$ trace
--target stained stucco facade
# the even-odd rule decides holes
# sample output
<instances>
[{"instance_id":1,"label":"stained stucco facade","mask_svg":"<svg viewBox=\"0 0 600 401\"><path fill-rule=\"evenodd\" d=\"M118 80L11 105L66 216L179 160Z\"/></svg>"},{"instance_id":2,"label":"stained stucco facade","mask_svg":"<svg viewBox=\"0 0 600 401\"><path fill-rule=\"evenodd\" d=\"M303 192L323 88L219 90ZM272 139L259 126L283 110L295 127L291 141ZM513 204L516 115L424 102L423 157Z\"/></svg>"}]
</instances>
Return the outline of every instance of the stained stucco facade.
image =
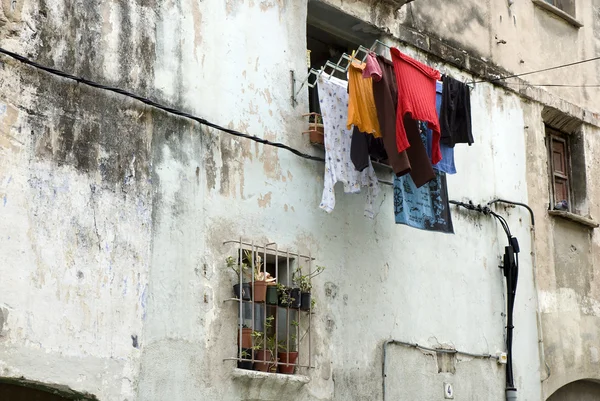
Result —
<instances>
[{"instance_id":1,"label":"stained stucco facade","mask_svg":"<svg viewBox=\"0 0 600 401\"><path fill-rule=\"evenodd\" d=\"M323 165L159 111L133 100L43 73L3 57L0 66L0 253L2 260L0 287L0 377L68 388L99 400L370 400L382 398L382 344L390 339L484 354L504 351L505 302L503 278L498 264L506 242L502 231L490 217L452 209L456 235L430 233L393 224L393 188L382 186L375 220L363 218L365 196L337 194L336 210L329 215L318 209L323 187ZM306 68L307 1L187 1L136 0L97 3L85 1L26 2L2 2L0 46L48 65L107 84L121 87L220 124L319 155L303 135L309 98L302 92L295 106L291 103L290 69L301 75ZM521 244L519 288L515 310L515 376L520 400L543 400L566 383L579 379L599 379L593 344L598 340L598 285L594 282L598 239L594 231L548 215L547 161L542 113L549 106L583 122L589 214L599 217L595 157L597 124L593 90L543 89L481 83L471 92L476 145L456 149L458 175L448 177L450 198L484 203L497 197L530 203L537 217L533 232L525 209L499 207ZM419 59L454 76L477 79L481 68L519 72L595 55L594 17L582 11L583 28L575 31L527 2L512 5L484 3L458 8L446 2L417 1L402 7L332 0L325 3L389 35L386 40ZM315 282L316 309L312 330L313 369L301 369L301 379L259 378L241 374L227 358L235 356L237 308L230 302L232 278L223 264L232 249L222 242L240 238L311 253L326 270ZM450 359L409 348L391 346L387 356L386 399L443 400L443 382L453 383L456 400L504 400L504 367L493 360L456 356ZM566 32L576 36L577 52L555 55L544 41L559 43ZM581 80L596 80L597 69L589 65L579 70ZM536 79L567 79L566 71ZM453 58L452 49L464 50L462 59ZM389 172L382 170L379 178L389 180ZM494 44L496 34L508 44ZM581 274L568 270L575 263Z\"/></svg>"}]
</instances>

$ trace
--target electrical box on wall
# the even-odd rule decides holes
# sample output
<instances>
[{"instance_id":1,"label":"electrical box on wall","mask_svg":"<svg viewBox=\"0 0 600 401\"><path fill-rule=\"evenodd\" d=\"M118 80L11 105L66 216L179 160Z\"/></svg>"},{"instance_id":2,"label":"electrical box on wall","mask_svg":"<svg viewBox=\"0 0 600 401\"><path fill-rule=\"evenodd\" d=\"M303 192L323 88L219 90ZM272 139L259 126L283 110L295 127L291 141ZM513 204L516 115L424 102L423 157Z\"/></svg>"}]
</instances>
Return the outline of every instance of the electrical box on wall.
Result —
<instances>
[{"instance_id":1,"label":"electrical box on wall","mask_svg":"<svg viewBox=\"0 0 600 401\"><path fill-rule=\"evenodd\" d=\"M454 394L453 385L450 383L444 383L444 398L447 399L454 399Z\"/></svg>"}]
</instances>

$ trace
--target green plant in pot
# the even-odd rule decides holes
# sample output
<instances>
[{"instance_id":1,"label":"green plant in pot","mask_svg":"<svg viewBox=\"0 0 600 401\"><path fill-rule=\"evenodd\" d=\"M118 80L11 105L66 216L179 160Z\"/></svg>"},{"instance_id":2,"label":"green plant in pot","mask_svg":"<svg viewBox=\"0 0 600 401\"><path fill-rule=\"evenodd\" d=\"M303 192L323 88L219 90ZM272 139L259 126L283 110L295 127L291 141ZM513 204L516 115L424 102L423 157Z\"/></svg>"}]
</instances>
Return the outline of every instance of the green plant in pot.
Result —
<instances>
[{"instance_id":1,"label":"green plant in pot","mask_svg":"<svg viewBox=\"0 0 600 401\"><path fill-rule=\"evenodd\" d=\"M249 267L245 262L238 263L236 259L230 256L226 260L226 266L236 273L237 278L236 282L233 286L234 293L236 298L244 300L251 300L251 286L249 282L251 278L250 274ZM240 286L240 275L242 284Z\"/></svg>"},{"instance_id":2,"label":"green plant in pot","mask_svg":"<svg viewBox=\"0 0 600 401\"><path fill-rule=\"evenodd\" d=\"M252 348L242 348L240 355L241 360L238 360L237 366L241 369L252 370L253 364L252 360L253 358L253 352Z\"/></svg>"},{"instance_id":3,"label":"green plant in pot","mask_svg":"<svg viewBox=\"0 0 600 401\"><path fill-rule=\"evenodd\" d=\"M311 298L312 284L312 279L321 274L325 270L325 266L317 266L317 269L309 274L305 275L302 272L302 268L303 267L299 266L294 273L294 281L300 289L301 294L300 295L301 300L300 305L300 309L306 311L310 310L312 302Z\"/></svg>"},{"instance_id":4,"label":"green plant in pot","mask_svg":"<svg viewBox=\"0 0 600 401\"><path fill-rule=\"evenodd\" d=\"M252 275L254 276L254 280L252 292L254 297L254 302L265 302L266 298L267 285L276 280L269 275L271 274L263 270L263 265L261 256L256 253L253 258L253 253L247 250L244 253L244 264L252 266Z\"/></svg>"},{"instance_id":5,"label":"green plant in pot","mask_svg":"<svg viewBox=\"0 0 600 401\"><path fill-rule=\"evenodd\" d=\"M291 307L293 302L296 300L291 296L291 288L282 284L278 283L277 285L277 289L279 301L279 305L283 307Z\"/></svg>"},{"instance_id":6,"label":"green plant in pot","mask_svg":"<svg viewBox=\"0 0 600 401\"><path fill-rule=\"evenodd\" d=\"M268 333L272 326L274 316L268 316L265 322L265 332L254 331L252 334L254 344L252 349L255 353L255 357L254 370L266 372L276 372L277 368L275 356L275 351L277 347L277 343L275 335L269 336ZM265 337L265 333L266 331L267 335Z\"/></svg>"},{"instance_id":7,"label":"green plant in pot","mask_svg":"<svg viewBox=\"0 0 600 401\"><path fill-rule=\"evenodd\" d=\"M285 374L293 374L295 369L295 365L298 357L298 345L297 336L298 326L298 322L294 320L295 321L290 322L294 329L292 334L289 335L289 343L285 340L281 340L279 343L278 348L282 350L281 352L278 352L278 356L279 362L284 364L279 365L279 372ZM283 365L285 364L291 364L289 365Z\"/></svg>"}]
</instances>

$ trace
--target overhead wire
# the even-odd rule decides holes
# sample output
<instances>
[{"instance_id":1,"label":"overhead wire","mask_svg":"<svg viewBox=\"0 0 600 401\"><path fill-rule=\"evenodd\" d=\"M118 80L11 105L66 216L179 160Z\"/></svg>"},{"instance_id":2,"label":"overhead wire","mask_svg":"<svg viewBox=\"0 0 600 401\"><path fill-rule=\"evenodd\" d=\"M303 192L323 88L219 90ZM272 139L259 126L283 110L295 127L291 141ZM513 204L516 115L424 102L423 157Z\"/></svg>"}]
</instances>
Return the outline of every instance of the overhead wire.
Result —
<instances>
[{"instance_id":1,"label":"overhead wire","mask_svg":"<svg viewBox=\"0 0 600 401\"><path fill-rule=\"evenodd\" d=\"M506 76L483 80L478 81L474 81L475 84L480 83L491 83L506 79L520 77L534 74L558 69L586 63L594 61L600 60L600 56L578 61L550 67L523 73L514 74Z\"/></svg>"},{"instance_id":2,"label":"overhead wire","mask_svg":"<svg viewBox=\"0 0 600 401\"><path fill-rule=\"evenodd\" d=\"M305 153L280 142L273 142L266 139L244 133L218 125L207 120L151 100L147 98L119 88L105 85L77 76L66 73L60 70L45 66L18 54L14 53L0 47L0 53L10 57L18 61L57 76L68 79L96 88L105 90L138 100L143 103L175 115L181 116L195 121L201 124L229 134L234 136L246 138L263 144L284 149L302 158L316 161L325 162L324 158Z\"/></svg>"},{"instance_id":3,"label":"overhead wire","mask_svg":"<svg viewBox=\"0 0 600 401\"><path fill-rule=\"evenodd\" d=\"M544 84L522 83L507 83L505 84L512 85L526 86L537 87L559 87L580 88L596 88L600 87L600 84L583 85L561 84Z\"/></svg>"}]
</instances>

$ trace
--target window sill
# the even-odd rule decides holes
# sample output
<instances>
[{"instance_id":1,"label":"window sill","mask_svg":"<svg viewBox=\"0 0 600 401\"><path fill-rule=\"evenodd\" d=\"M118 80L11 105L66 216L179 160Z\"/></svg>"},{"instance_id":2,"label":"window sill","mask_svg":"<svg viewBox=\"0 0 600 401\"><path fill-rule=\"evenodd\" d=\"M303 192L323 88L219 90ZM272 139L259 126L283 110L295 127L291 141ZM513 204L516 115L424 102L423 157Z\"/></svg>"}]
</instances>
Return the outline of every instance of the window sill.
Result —
<instances>
[{"instance_id":1,"label":"window sill","mask_svg":"<svg viewBox=\"0 0 600 401\"><path fill-rule=\"evenodd\" d=\"M550 4L543 0L532 0L535 5L563 19L570 24L577 28L583 27L583 24L578 20L569 14L563 11L555 6Z\"/></svg>"},{"instance_id":2,"label":"window sill","mask_svg":"<svg viewBox=\"0 0 600 401\"><path fill-rule=\"evenodd\" d=\"M570 212L555 210L549 210L548 213L552 216L560 217L569 220L586 226L593 229L598 228L600 224L596 221L591 218L581 216Z\"/></svg>"},{"instance_id":3,"label":"window sill","mask_svg":"<svg viewBox=\"0 0 600 401\"><path fill-rule=\"evenodd\" d=\"M258 371L235 368L232 374L233 378L243 381L263 380L269 383L269 386L277 386L281 387L291 385L299 388L309 383L311 379L307 376L295 374L288 374L270 373Z\"/></svg>"}]
</instances>

